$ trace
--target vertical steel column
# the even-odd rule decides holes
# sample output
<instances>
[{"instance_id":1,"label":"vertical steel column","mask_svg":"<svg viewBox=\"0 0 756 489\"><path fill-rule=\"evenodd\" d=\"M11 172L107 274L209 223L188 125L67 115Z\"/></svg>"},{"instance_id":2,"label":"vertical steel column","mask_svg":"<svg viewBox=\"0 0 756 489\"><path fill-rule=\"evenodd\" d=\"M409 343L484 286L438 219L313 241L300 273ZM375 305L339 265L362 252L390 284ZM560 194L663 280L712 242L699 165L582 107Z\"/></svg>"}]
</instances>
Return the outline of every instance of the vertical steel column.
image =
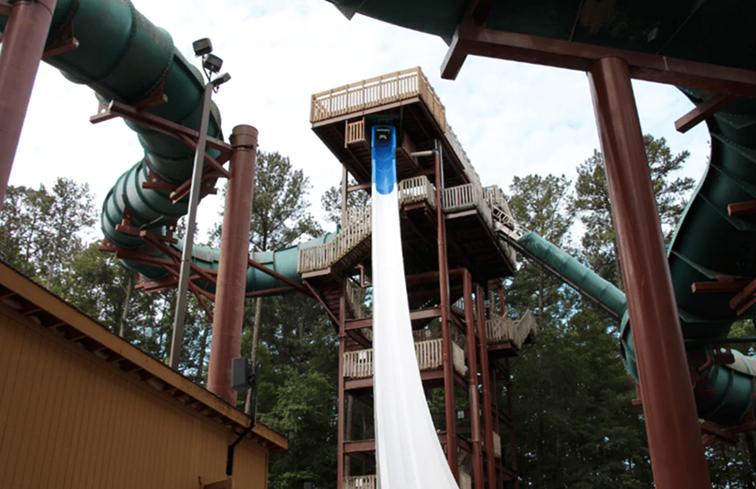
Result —
<instances>
[{"instance_id":1,"label":"vertical steel column","mask_svg":"<svg viewBox=\"0 0 756 489\"><path fill-rule=\"evenodd\" d=\"M704 454L690 375L650 175L627 62L621 58L607 57L594 62L589 73L617 235L638 366L654 478L658 489L686 488L711 488L708 469Z\"/></svg>"},{"instance_id":2,"label":"vertical steel column","mask_svg":"<svg viewBox=\"0 0 756 489\"><path fill-rule=\"evenodd\" d=\"M21 132L39 63L43 54L55 6L57 0L22 0L13 3L3 38L2 49L0 53L0 210L1 210Z\"/></svg>"},{"instance_id":3,"label":"vertical steel column","mask_svg":"<svg viewBox=\"0 0 756 489\"><path fill-rule=\"evenodd\" d=\"M344 162L342 170L342 177L341 200L341 224L342 228L346 227L347 223L347 213L348 191L348 173L347 168Z\"/></svg>"},{"instance_id":4,"label":"vertical steel column","mask_svg":"<svg viewBox=\"0 0 756 489\"><path fill-rule=\"evenodd\" d=\"M487 469L488 487L492 489L496 488L495 457L493 442L493 428L492 424L493 418L490 379L490 371L488 355L487 336L485 305L485 298L486 290L483 286L476 284L475 293L476 297L477 326L479 349L479 359L481 375L483 410L483 430L485 438Z\"/></svg>"},{"instance_id":5,"label":"vertical steel column","mask_svg":"<svg viewBox=\"0 0 756 489\"><path fill-rule=\"evenodd\" d=\"M438 258L439 266L439 285L442 331L443 352L442 356L444 377L445 401L445 415L447 438L447 460L455 479L459 482L459 474L457 460L457 438L455 404L455 390L453 365L452 341L449 320L450 313L449 282L447 257L445 217L443 210L443 164L440 141L435 140L435 149L434 153L435 165L435 181L436 191Z\"/></svg>"},{"instance_id":6,"label":"vertical steel column","mask_svg":"<svg viewBox=\"0 0 756 489\"><path fill-rule=\"evenodd\" d=\"M205 153L212 94L215 86L209 82L204 89L201 119L195 153L189 198L188 214L186 220L187 227L184 239L177 292L177 296L170 353L170 365L172 369L178 370L183 342L185 317L187 306L187 290L191 273L190 267L192 258L194 234L195 235L197 206L199 202L200 188L205 160Z\"/></svg>"},{"instance_id":7,"label":"vertical steel column","mask_svg":"<svg viewBox=\"0 0 756 489\"><path fill-rule=\"evenodd\" d=\"M507 358L505 363L506 371L506 377L505 386L507 390L507 394L508 414L511 425L509 430L510 436L510 447L511 469L517 474L518 468L516 453L516 443L514 423L513 396L512 384L509 358ZM519 489L519 478L516 478L513 484L513 489ZM503 453L502 455L502 462L503 460Z\"/></svg>"},{"instance_id":8,"label":"vertical steel column","mask_svg":"<svg viewBox=\"0 0 756 489\"><path fill-rule=\"evenodd\" d=\"M234 150L230 163L231 177L228 181L221 241L219 269L218 273L212 341L209 361L208 390L221 397L236 407L237 393L232 387L231 374L232 359L240 355L242 329L244 313L244 304L249 254L249 228L254 190L257 140L258 132L254 127L242 125L234 128L230 140Z\"/></svg>"},{"instance_id":9,"label":"vertical steel column","mask_svg":"<svg viewBox=\"0 0 756 489\"><path fill-rule=\"evenodd\" d=\"M346 348L347 335L345 331L346 315L346 277L341 285L339 301L339 332L338 336L339 346L338 371L339 372L338 383L338 410L337 414L338 418L337 449L337 489L342 489L344 486L345 468L344 439L345 429L344 422L345 416L344 359Z\"/></svg>"},{"instance_id":10,"label":"vertical steel column","mask_svg":"<svg viewBox=\"0 0 756 489\"><path fill-rule=\"evenodd\" d=\"M466 333L468 380L468 386L470 402L470 412L472 436L474 478L475 488L484 488L483 447L482 449L480 414L480 393L478 387L478 381L477 346L475 332L475 320L474 305L472 295L473 286L471 273L465 268L463 274L463 292ZM492 445L487 445L489 451Z\"/></svg>"}]
</instances>

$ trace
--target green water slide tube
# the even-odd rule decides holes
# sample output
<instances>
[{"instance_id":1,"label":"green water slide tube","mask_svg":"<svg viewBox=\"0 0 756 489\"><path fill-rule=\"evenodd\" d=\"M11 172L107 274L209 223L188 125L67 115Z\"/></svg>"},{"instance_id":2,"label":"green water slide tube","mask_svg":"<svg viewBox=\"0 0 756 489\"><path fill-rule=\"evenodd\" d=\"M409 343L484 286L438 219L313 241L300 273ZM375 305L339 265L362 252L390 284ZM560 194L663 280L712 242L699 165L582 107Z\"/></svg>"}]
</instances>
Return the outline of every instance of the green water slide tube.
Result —
<instances>
[{"instance_id":1,"label":"green water slide tube","mask_svg":"<svg viewBox=\"0 0 756 489\"><path fill-rule=\"evenodd\" d=\"M101 100L112 100L132 104L144 98L162 82L167 103L144 110L149 113L196 130L200 124L204 86L201 73L185 59L175 47L169 34L154 25L135 9L130 0L57 0L48 39L54 39L73 18L76 38L81 42L78 48L45 60L72 82L86 85L95 90ZM136 132L145 152L144 158L119 177L104 201L101 218L102 233L120 249L136 249L146 246L140 237L119 232L115 228L127 206L133 213L132 226L158 232L187 213L188 196L173 205L168 192L142 188L151 170L166 181L181 183L191 178L194 151L181 141L128 121L128 126ZM256 256L263 264L298 282L296 247ZM248 273L247 290L262 290L286 285L251 267ZM192 257L197 265L217 270L218 252L197 247ZM163 269L133 262L123 262L150 280L163 278L167 275ZM213 103L208 131L210 137L222 138L220 113ZM301 246L318 244L333 237L328 235ZM0 16L0 29L4 30L8 18ZM219 152L211 150L210 154L217 157Z\"/></svg>"},{"instance_id":2,"label":"green water slide tube","mask_svg":"<svg viewBox=\"0 0 756 489\"><path fill-rule=\"evenodd\" d=\"M626 298L623 292L585 266L576 259L535 233L529 232L522 236L517 243L525 255L544 266L562 280L590 299L597 302L614 316L621 319L621 338L623 354L627 370L637 382L639 378L630 325L628 319ZM718 392L715 398L698 399L697 403L700 416L724 426L738 425L753 406L753 396L756 391L756 358L745 356L734 350L735 363L724 366L712 366L703 375L708 378L711 388ZM690 349L700 348L710 355L718 345L705 337L701 341L690 342ZM681 322L685 338L698 331L686 322L681 311ZM715 320L716 331L722 331L722 321Z\"/></svg>"}]
</instances>

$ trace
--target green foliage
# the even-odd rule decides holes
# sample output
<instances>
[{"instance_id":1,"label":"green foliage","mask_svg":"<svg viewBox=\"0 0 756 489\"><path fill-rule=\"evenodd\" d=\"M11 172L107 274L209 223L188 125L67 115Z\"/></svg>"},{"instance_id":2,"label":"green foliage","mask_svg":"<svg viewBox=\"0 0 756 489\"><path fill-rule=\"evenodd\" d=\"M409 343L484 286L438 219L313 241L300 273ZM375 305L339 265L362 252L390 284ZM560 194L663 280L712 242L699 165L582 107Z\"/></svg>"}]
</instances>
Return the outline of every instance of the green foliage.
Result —
<instances>
[{"instance_id":1,"label":"green foliage","mask_svg":"<svg viewBox=\"0 0 756 489\"><path fill-rule=\"evenodd\" d=\"M322 232L308 210L309 205L306 196L310 188L309 179L305 177L302 170L294 170L288 157L283 156L276 152L268 153L258 151L255 178L255 192L252 211L251 234L250 240L256 250L264 251L278 249L288 246L306 236L318 237Z\"/></svg>"},{"instance_id":2,"label":"green foliage","mask_svg":"<svg viewBox=\"0 0 756 489\"><path fill-rule=\"evenodd\" d=\"M337 185L328 189L321 198L321 205L324 212L326 221L336 224L341 224L341 204L342 200L341 185ZM365 191L360 190L347 193L347 204L348 208L364 207L370 205L371 199L370 191ZM356 181L350 178L348 182L348 186L358 185Z\"/></svg>"},{"instance_id":3,"label":"green foliage","mask_svg":"<svg viewBox=\"0 0 756 489\"><path fill-rule=\"evenodd\" d=\"M576 197L571 207L572 212L576 213L585 227L585 232L581 240L584 255L591 268L618 287L623 289L616 238L602 153L595 149L593 155L577 167L578 176L575 187ZM691 177L674 177L683 167L690 155L686 150L674 156L663 137L656 140L652 135L644 135L644 142L660 219L666 242L670 241L675 228L695 183Z\"/></svg>"}]
</instances>

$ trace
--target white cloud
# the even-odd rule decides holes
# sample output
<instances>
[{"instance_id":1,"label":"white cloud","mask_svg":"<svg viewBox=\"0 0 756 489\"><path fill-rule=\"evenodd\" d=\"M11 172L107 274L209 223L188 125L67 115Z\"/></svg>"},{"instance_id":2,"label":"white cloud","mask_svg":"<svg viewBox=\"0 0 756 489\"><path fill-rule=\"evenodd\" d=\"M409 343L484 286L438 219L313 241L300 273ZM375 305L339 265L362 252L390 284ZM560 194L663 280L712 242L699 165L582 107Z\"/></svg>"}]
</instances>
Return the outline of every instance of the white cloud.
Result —
<instances>
[{"instance_id":1,"label":"white cloud","mask_svg":"<svg viewBox=\"0 0 756 489\"><path fill-rule=\"evenodd\" d=\"M588 83L585 74L516 63L469 57L456 81L440 80L439 69L447 48L442 39L386 24L358 15L349 23L330 3L321 0L229 1L221 3L179 0L135 1L135 6L153 23L167 30L186 57L192 59L191 42L202 37L212 38L216 54L226 60L223 69L234 77L215 96L223 117L224 134L229 135L236 124L252 124L260 130L260 149L289 155L294 166L303 169L312 182L313 211L320 213L319 195L340 180L340 165L309 128L309 100L313 93L401 69L421 66L447 108L447 117L485 184L497 184L507 190L514 175L564 173L574 179L575 167L590 155L598 143ZM71 84L49 66L41 66L10 182L14 185L51 185L58 175L89 182L101 201L120 174L141 158L142 152L134 134L118 120L92 126L87 119L96 112L96 101L88 88ZM701 126L685 136L676 134L672 123L692 106L675 88L636 82L636 93L644 131L667 138L674 152L688 149L692 152L690 173L697 177L701 174L708 152L708 132ZM200 228L207 230L217 218L221 197L209 197L200 207Z\"/></svg>"}]
</instances>

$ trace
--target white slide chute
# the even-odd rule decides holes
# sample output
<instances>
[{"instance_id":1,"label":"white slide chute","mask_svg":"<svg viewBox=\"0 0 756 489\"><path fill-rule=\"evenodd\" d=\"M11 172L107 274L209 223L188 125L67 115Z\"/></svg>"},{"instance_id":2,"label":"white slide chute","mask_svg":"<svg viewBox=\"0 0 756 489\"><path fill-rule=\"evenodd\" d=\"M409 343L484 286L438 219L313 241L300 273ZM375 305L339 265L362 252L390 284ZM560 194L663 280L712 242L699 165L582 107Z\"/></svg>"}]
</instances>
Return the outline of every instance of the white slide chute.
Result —
<instances>
[{"instance_id":1,"label":"white slide chute","mask_svg":"<svg viewBox=\"0 0 756 489\"><path fill-rule=\"evenodd\" d=\"M395 128L391 126L375 126L372 130L372 248L373 294L374 406L378 483L380 489L458 489L435 430L422 384L413 341L403 262L398 203L398 189L396 167L396 139Z\"/></svg>"}]
</instances>

